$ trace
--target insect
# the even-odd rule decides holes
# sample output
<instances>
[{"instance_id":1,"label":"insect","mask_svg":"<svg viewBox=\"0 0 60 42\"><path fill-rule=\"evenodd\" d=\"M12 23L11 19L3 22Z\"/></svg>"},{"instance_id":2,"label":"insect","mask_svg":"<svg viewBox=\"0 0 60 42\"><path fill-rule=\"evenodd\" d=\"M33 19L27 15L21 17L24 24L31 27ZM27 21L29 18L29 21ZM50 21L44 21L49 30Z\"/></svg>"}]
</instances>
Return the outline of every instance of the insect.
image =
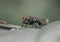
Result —
<instances>
[{"instance_id":1,"label":"insect","mask_svg":"<svg viewBox=\"0 0 60 42\"><path fill-rule=\"evenodd\" d=\"M33 24L36 28L37 27L35 23L37 23L39 25L43 25L40 20L40 19L30 16L25 16L21 19L23 19L22 23L22 27L24 26L23 24L26 24L25 27L27 27L27 25L32 25L33 28Z\"/></svg>"}]
</instances>

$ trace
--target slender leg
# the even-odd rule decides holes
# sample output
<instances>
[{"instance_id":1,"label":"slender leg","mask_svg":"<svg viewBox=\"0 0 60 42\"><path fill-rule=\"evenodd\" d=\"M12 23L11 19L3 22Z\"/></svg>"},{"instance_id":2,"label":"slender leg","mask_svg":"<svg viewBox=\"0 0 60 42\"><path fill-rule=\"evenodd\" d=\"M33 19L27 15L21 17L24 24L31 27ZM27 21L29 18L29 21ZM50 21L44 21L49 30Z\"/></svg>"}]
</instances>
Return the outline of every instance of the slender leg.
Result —
<instances>
[{"instance_id":1,"label":"slender leg","mask_svg":"<svg viewBox=\"0 0 60 42\"><path fill-rule=\"evenodd\" d=\"M33 25L32 23L32 27L33 29Z\"/></svg>"},{"instance_id":2,"label":"slender leg","mask_svg":"<svg viewBox=\"0 0 60 42\"><path fill-rule=\"evenodd\" d=\"M27 25L27 23L25 26L26 29Z\"/></svg>"},{"instance_id":3,"label":"slender leg","mask_svg":"<svg viewBox=\"0 0 60 42\"><path fill-rule=\"evenodd\" d=\"M22 23L22 28L23 26L23 21Z\"/></svg>"},{"instance_id":4,"label":"slender leg","mask_svg":"<svg viewBox=\"0 0 60 42\"><path fill-rule=\"evenodd\" d=\"M37 28L37 25L35 23L35 28Z\"/></svg>"},{"instance_id":5,"label":"slender leg","mask_svg":"<svg viewBox=\"0 0 60 42\"><path fill-rule=\"evenodd\" d=\"M37 25L34 23L35 28L37 28Z\"/></svg>"}]
</instances>

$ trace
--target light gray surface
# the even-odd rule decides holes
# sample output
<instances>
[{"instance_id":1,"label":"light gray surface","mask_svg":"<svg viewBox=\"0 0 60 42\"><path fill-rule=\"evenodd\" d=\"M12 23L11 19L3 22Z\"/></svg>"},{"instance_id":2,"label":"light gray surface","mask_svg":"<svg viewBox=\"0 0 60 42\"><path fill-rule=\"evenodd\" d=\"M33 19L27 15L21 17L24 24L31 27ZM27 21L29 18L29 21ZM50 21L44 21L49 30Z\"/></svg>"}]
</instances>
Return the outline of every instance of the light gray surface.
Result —
<instances>
[{"instance_id":1,"label":"light gray surface","mask_svg":"<svg viewBox=\"0 0 60 42\"><path fill-rule=\"evenodd\" d=\"M42 28L41 31L39 38L39 42L60 42L60 21L55 21L57 22L54 22Z\"/></svg>"},{"instance_id":2,"label":"light gray surface","mask_svg":"<svg viewBox=\"0 0 60 42\"><path fill-rule=\"evenodd\" d=\"M0 33L0 42L34 42L34 40L37 35L39 31L39 29L26 28L26 29L17 30L5 32L6 33Z\"/></svg>"},{"instance_id":3,"label":"light gray surface","mask_svg":"<svg viewBox=\"0 0 60 42\"><path fill-rule=\"evenodd\" d=\"M60 42L59 39L60 41L60 21L55 21L57 22L54 22L45 26L40 29L32 28L23 28L19 30L9 31L2 33L0 33L0 42Z\"/></svg>"},{"instance_id":4,"label":"light gray surface","mask_svg":"<svg viewBox=\"0 0 60 42\"><path fill-rule=\"evenodd\" d=\"M0 28L0 35L1 33L5 33L12 30L10 30L10 29Z\"/></svg>"}]
</instances>

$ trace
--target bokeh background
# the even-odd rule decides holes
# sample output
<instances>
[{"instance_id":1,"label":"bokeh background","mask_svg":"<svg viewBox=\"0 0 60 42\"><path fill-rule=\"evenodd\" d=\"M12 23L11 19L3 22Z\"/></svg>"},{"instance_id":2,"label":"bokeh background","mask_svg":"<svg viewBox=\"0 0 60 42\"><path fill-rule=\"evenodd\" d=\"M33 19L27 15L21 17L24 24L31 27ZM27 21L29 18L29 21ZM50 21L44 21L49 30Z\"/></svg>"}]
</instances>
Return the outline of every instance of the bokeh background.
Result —
<instances>
[{"instance_id":1,"label":"bokeh background","mask_svg":"<svg viewBox=\"0 0 60 42\"><path fill-rule=\"evenodd\" d=\"M0 0L0 20L4 20L8 22L6 23L15 24L19 24L19 20L24 16L32 16L45 19L49 19L50 22L56 21L60 20L60 0Z\"/></svg>"}]
</instances>

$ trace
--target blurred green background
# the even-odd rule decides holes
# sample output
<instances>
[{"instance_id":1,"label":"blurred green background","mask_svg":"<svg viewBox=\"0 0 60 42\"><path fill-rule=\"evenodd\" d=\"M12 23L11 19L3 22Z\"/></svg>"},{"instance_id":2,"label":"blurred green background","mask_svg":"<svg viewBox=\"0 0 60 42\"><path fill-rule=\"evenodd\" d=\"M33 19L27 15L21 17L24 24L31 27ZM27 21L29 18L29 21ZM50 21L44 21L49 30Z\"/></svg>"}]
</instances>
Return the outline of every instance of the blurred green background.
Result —
<instances>
[{"instance_id":1,"label":"blurred green background","mask_svg":"<svg viewBox=\"0 0 60 42\"><path fill-rule=\"evenodd\" d=\"M60 20L60 0L0 0L0 20L4 20L11 24L19 24L21 22L19 20L24 16L32 16L45 19L49 19L50 22L56 21Z\"/></svg>"}]
</instances>

